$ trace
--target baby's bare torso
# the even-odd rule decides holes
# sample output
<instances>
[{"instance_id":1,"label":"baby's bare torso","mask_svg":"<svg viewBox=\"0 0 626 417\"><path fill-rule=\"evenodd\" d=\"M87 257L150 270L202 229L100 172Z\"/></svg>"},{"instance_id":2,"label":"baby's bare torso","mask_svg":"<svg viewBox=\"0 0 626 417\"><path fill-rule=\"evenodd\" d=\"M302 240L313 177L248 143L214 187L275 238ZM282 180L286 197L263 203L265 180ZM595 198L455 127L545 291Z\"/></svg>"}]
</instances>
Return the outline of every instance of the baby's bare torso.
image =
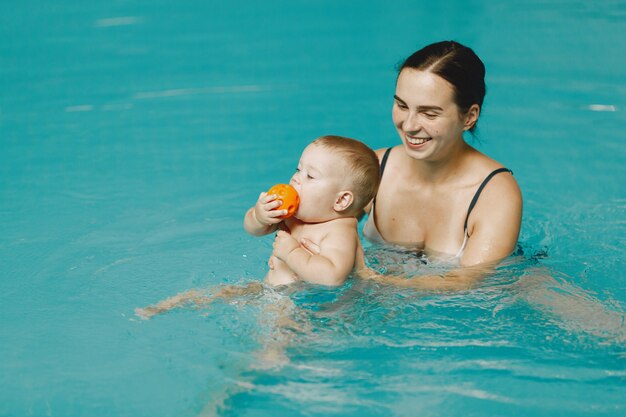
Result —
<instances>
[{"instance_id":1,"label":"baby's bare torso","mask_svg":"<svg viewBox=\"0 0 626 417\"><path fill-rule=\"evenodd\" d=\"M323 239L331 233L340 225L337 224L343 220L339 219L321 223L303 223L296 219L285 219L285 225L293 238L299 242L304 238L321 247ZM284 262L272 255L269 261L272 265L265 278L265 282L273 286L290 284L298 280L297 274ZM362 262L362 249L359 243L358 247L357 262ZM358 230L354 229L355 238L358 239Z\"/></svg>"}]
</instances>

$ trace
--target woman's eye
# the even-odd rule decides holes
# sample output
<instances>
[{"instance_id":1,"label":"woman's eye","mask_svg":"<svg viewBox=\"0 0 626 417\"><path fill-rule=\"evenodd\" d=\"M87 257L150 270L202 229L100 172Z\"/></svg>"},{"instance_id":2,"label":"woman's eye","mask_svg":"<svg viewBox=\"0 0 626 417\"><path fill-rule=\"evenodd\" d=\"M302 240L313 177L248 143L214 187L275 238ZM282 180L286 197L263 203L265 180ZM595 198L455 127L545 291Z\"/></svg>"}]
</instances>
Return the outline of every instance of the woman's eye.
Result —
<instances>
[{"instance_id":1,"label":"woman's eye","mask_svg":"<svg viewBox=\"0 0 626 417\"><path fill-rule=\"evenodd\" d=\"M408 107L404 104L397 102L396 101L396 105L399 109L404 110L406 110Z\"/></svg>"},{"instance_id":2,"label":"woman's eye","mask_svg":"<svg viewBox=\"0 0 626 417\"><path fill-rule=\"evenodd\" d=\"M439 114L431 113L425 113L425 116L429 119L435 119L438 115Z\"/></svg>"}]
</instances>

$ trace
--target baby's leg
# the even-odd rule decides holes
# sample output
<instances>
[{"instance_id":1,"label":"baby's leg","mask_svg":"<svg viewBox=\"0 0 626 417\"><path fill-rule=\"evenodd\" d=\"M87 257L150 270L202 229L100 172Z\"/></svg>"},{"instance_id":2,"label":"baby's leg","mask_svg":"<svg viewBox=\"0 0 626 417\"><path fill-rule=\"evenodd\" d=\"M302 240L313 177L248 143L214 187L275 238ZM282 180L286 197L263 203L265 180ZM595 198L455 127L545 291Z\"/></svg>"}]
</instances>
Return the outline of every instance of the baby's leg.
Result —
<instances>
[{"instance_id":1,"label":"baby's leg","mask_svg":"<svg viewBox=\"0 0 626 417\"><path fill-rule=\"evenodd\" d=\"M147 320L155 315L163 313L175 308L181 307L189 304L193 304L198 307L203 305L207 305L219 298L224 299L229 299L241 296L253 295L262 292L263 288L262 284L258 282L251 282L244 286L236 286L230 285L221 287L215 294L207 295L205 291L195 290L187 291L161 301L154 305L143 308L137 308L135 311L136 315L143 319Z\"/></svg>"},{"instance_id":2,"label":"baby's leg","mask_svg":"<svg viewBox=\"0 0 626 417\"><path fill-rule=\"evenodd\" d=\"M262 346L261 350L256 354L257 361L252 368L264 370L281 368L290 362L286 352L286 350L295 338L297 334L308 332L307 326L298 321L298 317L299 310L292 300L288 297L283 297L275 303L265 306L260 317L261 325L268 329L268 333L263 336L260 341Z\"/></svg>"},{"instance_id":3,"label":"baby's leg","mask_svg":"<svg viewBox=\"0 0 626 417\"><path fill-rule=\"evenodd\" d=\"M254 281L242 286L230 285L222 286L217 293L213 294L209 299L209 303L210 302L217 298L228 299L234 298L236 297L254 295L262 293L263 289L263 284L259 282Z\"/></svg>"},{"instance_id":4,"label":"baby's leg","mask_svg":"<svg viewBox=\"0 0 626 417\"><path fill-rule=\"evenodd\" d=\"M193 302L197 304L206 302L208 301L208 297L198 290L191 290L183 293L180 293L174 296L161 301L154 305L135 309L136 315L145 320L149 319L153 316L187 304Z\"/></svg>"}]
</instances>

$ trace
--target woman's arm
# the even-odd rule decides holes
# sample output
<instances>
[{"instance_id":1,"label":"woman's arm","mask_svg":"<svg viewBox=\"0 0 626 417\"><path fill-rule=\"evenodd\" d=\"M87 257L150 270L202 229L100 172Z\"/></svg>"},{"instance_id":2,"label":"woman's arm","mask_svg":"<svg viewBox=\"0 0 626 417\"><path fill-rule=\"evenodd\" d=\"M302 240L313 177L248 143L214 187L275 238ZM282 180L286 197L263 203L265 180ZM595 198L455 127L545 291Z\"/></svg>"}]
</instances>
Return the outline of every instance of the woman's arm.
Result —
<instances>
[{"instance_id":1,"label":"woman's arm","mask_svg":"<svg viewBox=\"0 0 626 417\"><path fill-rule=\"evenodd\" d=\"M513 176L508 174L502 174L494 177L489 184L483 191L469 218L468 225L468 241L460 260L460 265L466 267L496 262L509 256L515 249L519 235L522 217L522 198L520 190Z\"/></svg>"},{"instance_id":2,"label":"woman's arm","mask_svg":"<svg viewBox=\"0 0 626 417\"><path fill-rule=\"evenodd\" d=\"M519 235L522 215L522 196L516 181L511 175L500 175L493 178L489 184L483 191L468 221L468 241L459 261L460 267L449 271L441 275L424 275L407 278L400 276L385 276L368 269L361 270L359 275L363 278L400 287L413 288L423 290L433 290L450 291L470 289L487 276L493 273L498 263L512 253L515 249Z\"/></svg>"},{"instance_id":3,"label":"woman's arm","mask_svg":"<svg viewBox=\"0 0 626 417\"><path fill-rule=\"evenodd\" d=\"M449 271L441 275L423 275L411 277L384 275L378 273L367 267L363 267L357 271L357 275L361 278L371 280L383 284L392 285L396 287L407 288L412 288L418 290L441 291L458 291L471 289L479 282L494 271L495 263L460 268Z\"/></svg>"},{"instance_id":4,"label":"woman's arm","mask_svg":"<svg viewBox=\"0 0 626 417\"><path fill-rule=\"evenodd\" d=\"M361 267L357 272L360 277L395 286L427 290L434 290L451 291L469 289L493 272L498 263L512 253L515 249L519 235L522 215L522 196L516 181L511 175L498 175L491 180L488 187L484 189L468 221L469 238L460 260L460 267L441 275L426 275L410 277L382 275L366 267ZM304 239L299 243L311 253L319 253L319 247L312 242Z\"/></svg>"},{"instance_id":5,"label":"woman's arm","mask_svg":"<svg viewBox=\"0 0 626 417\"><path fill-rule=\"evenodd\" d=\"M316 284L335 286L341 285L353 269L355 264L355 256L358 244L357 242L358 236L355 229L341 228L335 229L322 239L319 246L315 244L316 250L315 254L304 249L288 232L279 231L275 239L273 255L284 262L301 280Z\"/></svg>"},{"instance_id":6,"label":"woman's arm","mask_svg":"<svg viewBox=\"0 0 626 417\"><path fill-rule=\"evenodd\" d=\"M391 285L404 288L411 288L419 290L444 291L456 291L470 289L473 287L485 277L492 274L498 262L493 262L458 268L441 275L424 275L409 277L402 276L384 275L377 272L369 268L362 261L355 271L356 275L361 278L371 280L383 284ZM300 250L319 256L320 250L319 246L307 239L300 239Z\"/></svg>"}]
</instances>

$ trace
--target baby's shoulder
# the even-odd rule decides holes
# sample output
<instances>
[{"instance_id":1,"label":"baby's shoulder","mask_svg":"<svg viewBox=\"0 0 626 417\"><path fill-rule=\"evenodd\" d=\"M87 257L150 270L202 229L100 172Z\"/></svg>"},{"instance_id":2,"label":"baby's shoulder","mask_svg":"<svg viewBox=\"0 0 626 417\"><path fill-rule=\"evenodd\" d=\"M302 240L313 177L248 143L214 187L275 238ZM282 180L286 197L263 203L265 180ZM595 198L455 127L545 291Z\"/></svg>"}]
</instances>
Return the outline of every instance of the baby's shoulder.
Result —
<instances>
[{"instance_id":1,"label":"baby's shoulder","mask_svg":"<svg viewBox=\"0 0 626 417\"><path fill-rule=\"evenodd\" d=\"M325 223L322 229L326 237L334 237L351 239L358 235L358 220L355 218L340 218Z\"/></svg>"},{"instance_id":2,"label":"baby's shoulder","mask_svg":"<svg viewBox=\"0 0 626 417\"><path fill-rule=\"evenodd\" d=\"M340 218L338 219L334 219L330 221L319 223L302 224L300 229L303 234L314 235L318 238L322 238L332 236L351 236L358 235L358 221L354 218Z\"/></svg>"}]
</instances>

